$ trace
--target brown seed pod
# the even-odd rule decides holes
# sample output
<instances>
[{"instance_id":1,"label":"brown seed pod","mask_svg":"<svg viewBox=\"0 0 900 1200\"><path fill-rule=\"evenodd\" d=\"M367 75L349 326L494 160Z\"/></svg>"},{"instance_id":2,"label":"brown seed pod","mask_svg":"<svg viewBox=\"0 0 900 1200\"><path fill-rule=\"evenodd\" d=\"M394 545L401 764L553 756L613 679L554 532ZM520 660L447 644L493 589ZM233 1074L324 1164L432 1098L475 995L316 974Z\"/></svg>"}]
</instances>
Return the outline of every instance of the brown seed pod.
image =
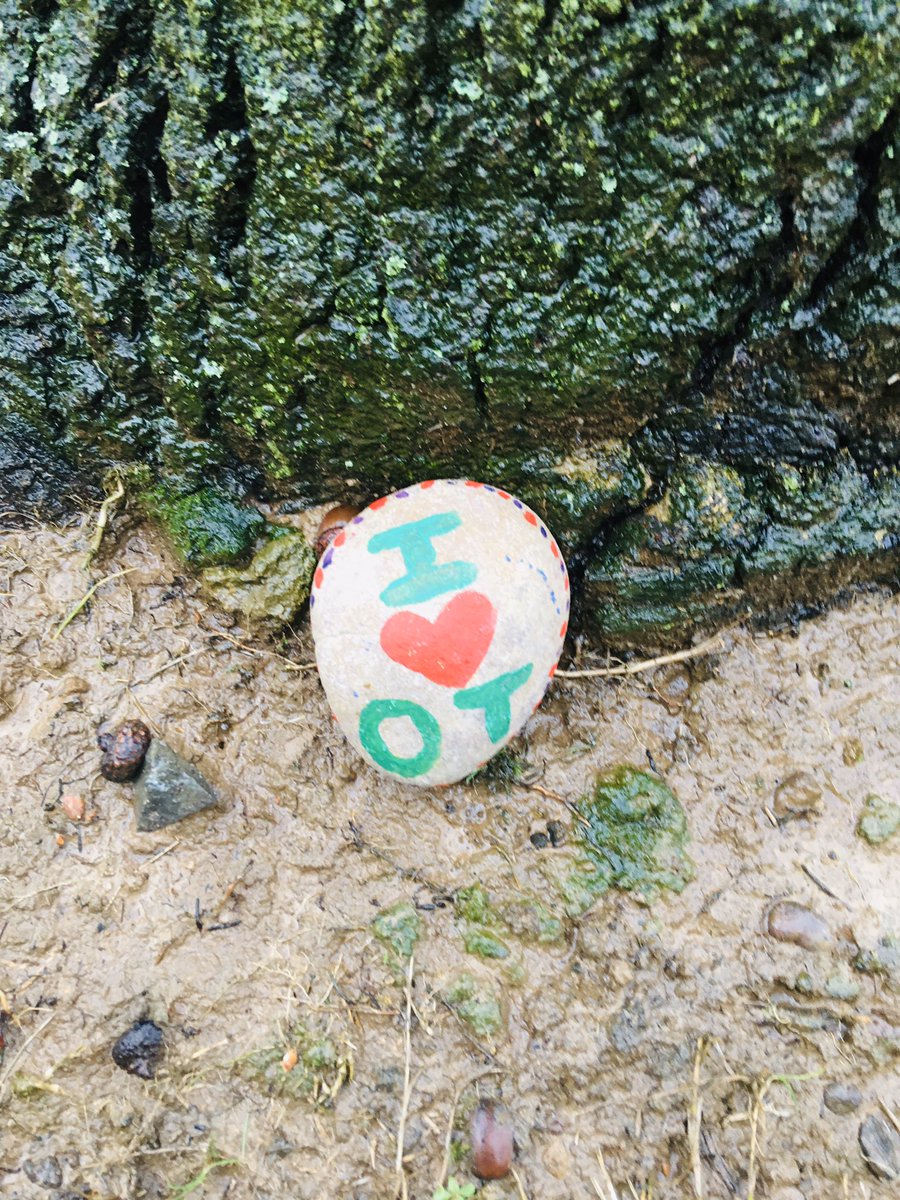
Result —
<instances>
[{"instance_id":1,"label":"brown seed pod","mask_svg":"<svg viewBox=\"0 0 900 1200\"><path fill-rule=\"evenodd\" d=\"M145 724L137 719L126 722L112 730L102 732L98 735L97 742L103 752L100 771L104 778L112 781L121 782L134 778L140 771L151 740L151 732Z\"/></svg>"},{"instance_id":2,"label":"brown seed pod","mask_svg":"<svg viewBox=\"0 0 900 1200\"><path fill-rule=\"evenodd\" d=\"M478 1106L472 1115L470 1129L474 1173L484 1180L493 1180L503 1178L510 1171L514 1150L514 1139L512 1126L508 1122L508 1114L504 1108L496 1109L492 1102L486 1101Z\"/></svg>"},{"instance_id":3,"label":"brown seed pod","mask_svg":"<svg viewBox=\"0 0 900 1200\"><path fill-rule=\"evenodd\" d=\"M323 516L316 535L315 548L317 559L321 557L337 535L360 511L357 507L341 505L330 510Z\"/></svg>"}]
</instances>

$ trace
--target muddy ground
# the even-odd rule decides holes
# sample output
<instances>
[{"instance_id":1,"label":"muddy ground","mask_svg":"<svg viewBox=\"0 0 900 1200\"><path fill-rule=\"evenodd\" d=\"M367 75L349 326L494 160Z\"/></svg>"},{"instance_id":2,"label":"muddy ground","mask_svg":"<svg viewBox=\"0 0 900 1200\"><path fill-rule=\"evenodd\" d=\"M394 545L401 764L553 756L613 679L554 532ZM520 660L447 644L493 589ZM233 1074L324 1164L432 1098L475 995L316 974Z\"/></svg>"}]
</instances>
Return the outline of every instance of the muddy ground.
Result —
<instances>
[{"instance_id":1,"label":"muddy ground","mask_svg":"<svg viewBox=\"0 0 900 1200\"><path fill-rule=\"evenodd\" d=\"M0 1191L11 1197L276 1197L428 1200L450 1173L470 1183L466 1118L479 1097L500 1099L512 1113L518 1145L515 1172L482 1196L555 1200L572 1197L888 1197L897 1185L878 1180L861 1156L857 1130L866 1116L900 1112L900 991L887 937L900 932L900 837L873 847L855 831L867 795L896 799L900 771L899 602L874 593L778 635L732 630L718 654L627 678L559 681L495 778L424 793L380 778L358 761L334 726L314 671L306 623L277 641L245 629L207 604L152 533L135 526L108 534L102 557L85 572L86 530L6 532L0 546L0 980L7 1046L0 1070ZM613 889L576 920L564 914L557 882L580 854L569 800L584 794L598 771L622 763L661 773L686 808L697 878L679 895L665 892L651 904ZM221 807L156 833L135 833L129 787L100 778L95 735L101 721L140 716L215 783ZM140 1017L162 1027L166 1054L152 1081L125 1074L111 1059L112 1042ZM455 896L477 881L487 892L507 958L467 953ZM412 951L411 1036L405 1045L406 959L378 937L372 920L404 901L417 907L420 935ZM828 924L828 943L812 950L765 933L770 906L786 897L812 909ZM780 825L770 817L779 783L798 770L812 775L820 810ZM499 1008L499 1030L466 1024L458 984ZM823 1090L833 1082L859 1087L861 1105L842 1116L823 1106ZM105 584L54 641L53 630L94 580L128 570ZM63 794L80 794L92 819L73 824L60 805ZM562 822L561 845L532 843L552 819ZM404 1181L394 1171L399 1127L404 1127ZM279 1061L293 1047L300 1061L286 1074Z\"/></svg>"}]
</instances>

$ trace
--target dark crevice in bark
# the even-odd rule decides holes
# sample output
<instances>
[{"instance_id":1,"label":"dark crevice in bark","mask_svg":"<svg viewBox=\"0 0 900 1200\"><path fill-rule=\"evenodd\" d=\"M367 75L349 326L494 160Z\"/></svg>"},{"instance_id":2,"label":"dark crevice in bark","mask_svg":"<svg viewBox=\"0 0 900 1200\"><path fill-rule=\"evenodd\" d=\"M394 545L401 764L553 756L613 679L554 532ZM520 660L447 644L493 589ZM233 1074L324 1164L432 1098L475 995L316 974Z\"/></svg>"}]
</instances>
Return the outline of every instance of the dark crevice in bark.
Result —
<instances>
[{"instance_id":1,"label":"dark crevice in bark","mask_svg":"<svg viewBox=\"0 0 900 1200\"><path fill-rule=\"evenodd\" d=\"M429 124L430 129L438 119L437 106L444 102L450 82L451 70L450 63L441 46L441 24L447 13L459 6L455 3L440 3L436 0L429 0L426 4L426 38L422 56L421 75L423 80L422 93L434 107L434 114Z\"/></svg>"},{"instance_id":2,"label":"dark crevice in bark","mask_svg":"<svg viewBox=\"0 0 900 1200\"><path fill-rule=\"evenodd\" d=\"M93 68L86 82L83 92L83 105L89 111L110 95L116 82L121 64L132 55L142 63L147 60L150 48L153 19L149 6L144 2L122 6L107 42L97 45Z\"/></svg>"},{"instance_id":3,"label":"dark crevice in bark","mask_svg":"<svg viewBox=\"0 0 900 1200\"><path fill-rule=\"evenodd\" d=\"M26 6L31 10L29 14L38 20L45 28L60 9L60 0L31 0L30 4Z\"/></svg>"},{"instance_id":4,"label":"dark crevice in bark","mask_svg":"<svg viewBox=\"0 0 900 1200\"><path fill-rule=\"evenodd\" d=\"M756 317L772 310L782 302L792 289L793 281L790 270L790 260L796 248L795 197L794 192L786 191L776 198L780 214L780 234L765 259L752 263L741 284L750 296L741 308L730 330L710 340L702 347L697 367L686 390L687 397L704 396L710 391L717 373L740 353L740 349Z\"/></svg>"},{"instance_id":5,"label":"dark crevice in bark","mask_svg":"<svg viewBox=\"0 0 900 1200\"><path fill-rule=\"evenodd\" d=\"M15 115L8 127L10 133L25 133L37 138L39 145L42 140L39 136L40 123L33 102L33 91L38 69L39 42L33 46L25 79L17 90L14 107ZM67 207L65 194L50 169L43 163L34 171L29 192L29 201L35 214L47 217L63 217ZM47 23L58 7L56 3L36 6L35 15Z\"/></svg>"},{"instance_id":6,"label":"dark crevice in bark","mask_svg":"<svg viewBox=\"0 0 900 1200\"><path fill-rule=\"evenodd\" d=\"M781 305L794 286L791 264L797 245L794 189L787 189L777 197L780 219L779 235L773 241L768 254L750 265L739 282L747 298L728 329L701 342L696 365L688 381L671 388L656 417L650 419L631 440L640 457L645 457L649 449L654 469L667 475L681 453L703 454L730 460L727 448L729 425L742 420L741 413L727 413L715 421L710 411L712 394L721 374L734 366L749 365L751 359L744 346L755 322Z\"/></svg>"},{"instance_id":7,"label":"dark crevice in bark","mask_svg":"<svg viewBox=\"0 0 900 1200\"><path fill-rule=\"evenodd\" d=\"M161 142L169 108L168 96L163 92L152 107L144 114L135 131L128 173L128 190L131 196L130 224L133 262L136 270L142 275L147 273L153 262L152 236L154 221L154 204L156 199L166 202L172 198L166 165L161 153Z\"/></svg>"},{"instance_id":8,"label":"dark crevice in bark","mask_svg":"<svg viewBox=\"0 0 900 1200\"><path fill-rule=\"evenodd\" d=\"M492 428L489 405L485 383L475 352L470 350L466 356L466 363L471 387L475 410L479 420L480 428L479 432L490 432Z\"/></svg>"},{"instance_id":9,"label":"dark crevice in bark","mask_svg":"<svg viewBox=\"0 0 900 1200\"><path fill-rule=\"evenodd\" d=\"M9 127L9 132L34 134L37 130L35 110L33 104L32 91L35 79L37 67L37 46L32 51L26 78L19 90L17 99L14 107L16 115Z\"/></svg>"},{"instance_id":10,"label":"dark crevice in bark","mask_svg":"<svg viewBox=\"0 0 900 1200\"><path fill-rule=\"evenodd\" d=\"M544 39L551 32L559 7L560 0L544 0L544 11L536 31L539 39Z\"/></svg>"},{"instance_id":11,"label":"dark crevice in bark","mask_svg":"<svg viewBox=\"0 0 900 1200\"><path fill-rule=\"evenodd\" d=\"M167 170L160 147L169 108L168 95L163 92L146 112L138 124L134 134L127 174L127 191L131 198L129 217L132 263L136 277L133 288L130 318L132 339L138 339L150 318L144 289L144 281L154 264L153 232L154 224L154 209L157 199L164 202L172 199Z\"/></svg>"},{"instance_id":12,"label":"dark crevice in bark","mask_svg":"<svg viewBox=\"0 0 900 1200\"><path fill-rule=\"evenodd\" d=\"M210 111L205 131L206 140L213 141L222 134L233 134L233 143L229 150L233 160L228 187L223 188L216 216L216 238L227 260L244 241L257 174L257 156L250 133L244 85L233 51L228 58L225 72L222 98Z\"/></svg>"},{"instance_id":13,"label":"dark crevice in bark","mask_svg":"<svg viewBox=\"0 0 900 1200\"><path fill-rule=\"evenodd\" d=\"M878 195L883 164L900 120L900 102L890 109L882 124L856 149L853 156L860 182L855 215L845 235L819 271L809 288L809 308L819 311L823 308L832 285L846 270L854 257L864 250L870 231L878 222Z\"/></svg>"},{"instance_id":14,"label":"dark crevice in bark","mask_svg":"<svg viewBox=\"0 0 900 1200\"><path fill-rule=\"evenodd\" d=\"M795 185L778 197L781 220L780 236L763 265L753 264L744 285L756 292L741 309L730 330L703 345L696 369L688 385L670 397L659 420L649 422L644 431L653 440L667 429L675 453L701 453L733 461L733 446L750 447L754 441L759 447L759 460L780 457L799 463L831 461L843 448L853 450L845 422L835 413L761 394L752 396L752 411L730 410L716 422L710 420L709 398L724 372L753 364L744 344L755 323L776 310L795 287L791 264L798 242L795 220ZM900 120L900 105L894 105L880 126L853 153L860 181L856 212L843 238L810 285L806 306L813 312L823 310L834 282L849 273L853 259L864 253L870 233L878 224L878 195L883 164Z\"/></svg>"}]
</instances>

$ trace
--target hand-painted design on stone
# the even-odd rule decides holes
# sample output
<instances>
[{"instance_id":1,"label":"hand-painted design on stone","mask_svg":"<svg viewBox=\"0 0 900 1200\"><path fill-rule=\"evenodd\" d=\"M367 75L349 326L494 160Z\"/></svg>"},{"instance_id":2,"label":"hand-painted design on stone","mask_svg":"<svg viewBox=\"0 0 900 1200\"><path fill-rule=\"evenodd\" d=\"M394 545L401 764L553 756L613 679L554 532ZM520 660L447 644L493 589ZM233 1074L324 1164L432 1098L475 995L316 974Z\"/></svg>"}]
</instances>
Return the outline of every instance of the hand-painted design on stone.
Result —
<instances>
[{"instance_id":1,"label":"hand-painted design on stone","mask_svg":"<svg viewBox=\"0 0 900 1200\"><path fill-rule=\"evenodd\" d=\"M381 645L388 657L434 683L453 688L464 688L477 670L488 651L496 627L497 612L487 597L475 591L466 591L458 594L446 604L433 622L415 612L403 612L392 615L381 629Z\"/></svg>"},{"instance_id":2,"label":"hand-painted design on stone","mask_svg":"<svg viewBox=\"0 0 900 1200\"><path fill-rule=\"evenodd\" d=\"M421 785L447 784L469 775L517 733L541 699L555 669L566 632L569 607L569 580L559 547L535 513L505 491L468 480L429 480L375 501L341 530L319 564L313 583L311 617L321 678L332 709L348 738L372 764L401 779Z\"/></svg>"}]
</instances>

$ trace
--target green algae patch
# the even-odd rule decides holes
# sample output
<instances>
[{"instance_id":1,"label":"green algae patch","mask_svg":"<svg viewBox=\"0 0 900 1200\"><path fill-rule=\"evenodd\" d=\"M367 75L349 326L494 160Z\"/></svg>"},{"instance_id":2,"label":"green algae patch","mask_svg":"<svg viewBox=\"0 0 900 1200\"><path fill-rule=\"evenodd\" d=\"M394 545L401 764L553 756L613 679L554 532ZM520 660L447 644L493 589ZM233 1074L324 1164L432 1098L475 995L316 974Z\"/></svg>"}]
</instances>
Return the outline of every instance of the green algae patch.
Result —
<instances>
[{"instance_id":1,"label":"green algae patch","mask_svg":"<svg viewBox=\"0 0 900 1200\"><path fill-rule=\"evenodd\" d=\"M480 884L460 889L456 894L455 907L457 923L466 951L484 958L505 959L510 956L509 947L494 930L500 923L498 915L491 905L488 893Z\"/></svg>"},{"instance_id":2,"label":"green algae patch","mask_svg":"<svg viewBox=\"0 0 900 1200\"><path fill-rule=\"evenodd\" d=\"M311 1028L300 1021L288 1031L286 1037L250 1053L239 1061L239 1068L244 1077L263 1086L270 1096L305 1098L319 1104L330 1105L345 1082L352 1078L352 1062L349 1053L341 1050L333 1038ZM285 1070L285 1055L292 1051L296 1053L297 1061L291 1068Z\"/></svg>"},{"instance_id":3,"label":"green algae patch","mask_svg":"<svg viewBox=\"0 0 900 1200\"><path fill-rule=\"evenodd\" d=\"M528 897L503 903L499 910L499 915L508 931L522 942L547 945L564 941L565 933L563 921L556 916L539 900Z\"/></svg>"},{"instance_id":4,"label":"green algae patch","mask_svg":"<svg viewBox=\"0 0 900 1200\"><path fill-rule=\"evenodd\" d=\"M499 1032L503 1023L499 997L490 989L478 983L470 974L461 974L444 994L444 1000L478 1038L494 1038Z\"/></svg>"},{"instance_id":5,"label":"green algae patch","mask_svg":"<svg viewBox=\"0 0 900 1200\"><path fill-rule=\"evenodd\" d=\"M872 793L866 799L865 806L857 824L857 834L873 845L883 844L900 829L900 805L885 800Z\"/></svg>"},{"instance_id":6,"label":"green algae patch","mask_svg":"<svg viewBox=\"0 0 900 1200\"><path fill-rule=\"evenodd\" d=\"M315 551L301 532L277 528L277 534L258 550L246 565L211 567L202 572L203 585L216 602L228 611L237 612L252 620L273 619L288 623L308 600L315 560Z\"/></svg>"},{"instance_id":7,"label":"green algae patch","mask_svg":"<svg viewBox=\"0 0 900 1200\"><path fill-rule=\"evenodd\" d=\"M579 823L578 832L584 857L565 885L565 897L572 911L581 911L611 887L636 892L651 901L664 889L680 892L694 876L694 866L686 850L689 833L683 808L677 798L664 782L635 767L622 765L599 777L592 794L581 799L576 805L586 824Z\"/></svg>"},{"instance_id":8,"label":"green algae patch","mask_svg":"<svg viewBox=\"0 0 900 1200\"><path fill-rule=\"evenodd\" d=\"M465 784L483 782L493 790L503 789L508 792L511 786L519 780L527 769L527 763L519 750L507 746L502 749L485 764L466 777Z\"/></svg>"},{"instance_id":9,"label":"green algae patch","mask_svg":"<svg viewBox=\"0 0 900 1200\"><path fill-rule=\"evenodd\" d=\"M564 940L563 922L535 897L527 895L494 906L487 891L479 883L457 891L455 901L456 922L466 951L483 958L508 960L512 957L507 935L524 944L548 944ZM521 962L509 961L504 964L506 976L510 983L522 982L523 970Z\"/></svg>"},{"instance_id":10,"label":"green algae patch","mask_svg":"<svg viewBox=\"0 0 900 1200\"><path fill-rule=\"evenodd\" d=\"M490 903L487 891L479 884L457 890L455 901L455 911L458 918L467 922L482 924L492 923L495 919L495 915Z\"/></svg>"},{"instance_id":11,"label":"green algae patch","mask_svg":"<svg viewBox=\"0 0 900 1200\"><path fill-rule=\"evenodd\" d=\"M265 520L255 509L239 504L219 489L208 487L186 496L171 498L161 485L146 495L145 502L148 511L160 521L168 534L177 553L186 563L199 568L230 564L247 554L265 527Z\"/></svg>"},{"instance_id":12,"label":"green algae patch","mask_svg":"<svg viewBox=\"0 0 900 1200\"><path fill-rule=\"evenodd\" d=\"M404 901L380 913L372 922L372 928L377 938L399 958L405 960L411 956L421 935L421 918L411 903Z\"/></svg>"},{"instance_id":13,"label":"green algae patch","mask_svg":"<svg viewBox=\"0 0 900 1200\"><path fill-rule=\"evenodd\" d=\"M509 948L503 940L489 929L478 926L470 926L462 931L463 943L467 952L484 958L505 959L511 954Z\"/></svg>"}]
</instances>

